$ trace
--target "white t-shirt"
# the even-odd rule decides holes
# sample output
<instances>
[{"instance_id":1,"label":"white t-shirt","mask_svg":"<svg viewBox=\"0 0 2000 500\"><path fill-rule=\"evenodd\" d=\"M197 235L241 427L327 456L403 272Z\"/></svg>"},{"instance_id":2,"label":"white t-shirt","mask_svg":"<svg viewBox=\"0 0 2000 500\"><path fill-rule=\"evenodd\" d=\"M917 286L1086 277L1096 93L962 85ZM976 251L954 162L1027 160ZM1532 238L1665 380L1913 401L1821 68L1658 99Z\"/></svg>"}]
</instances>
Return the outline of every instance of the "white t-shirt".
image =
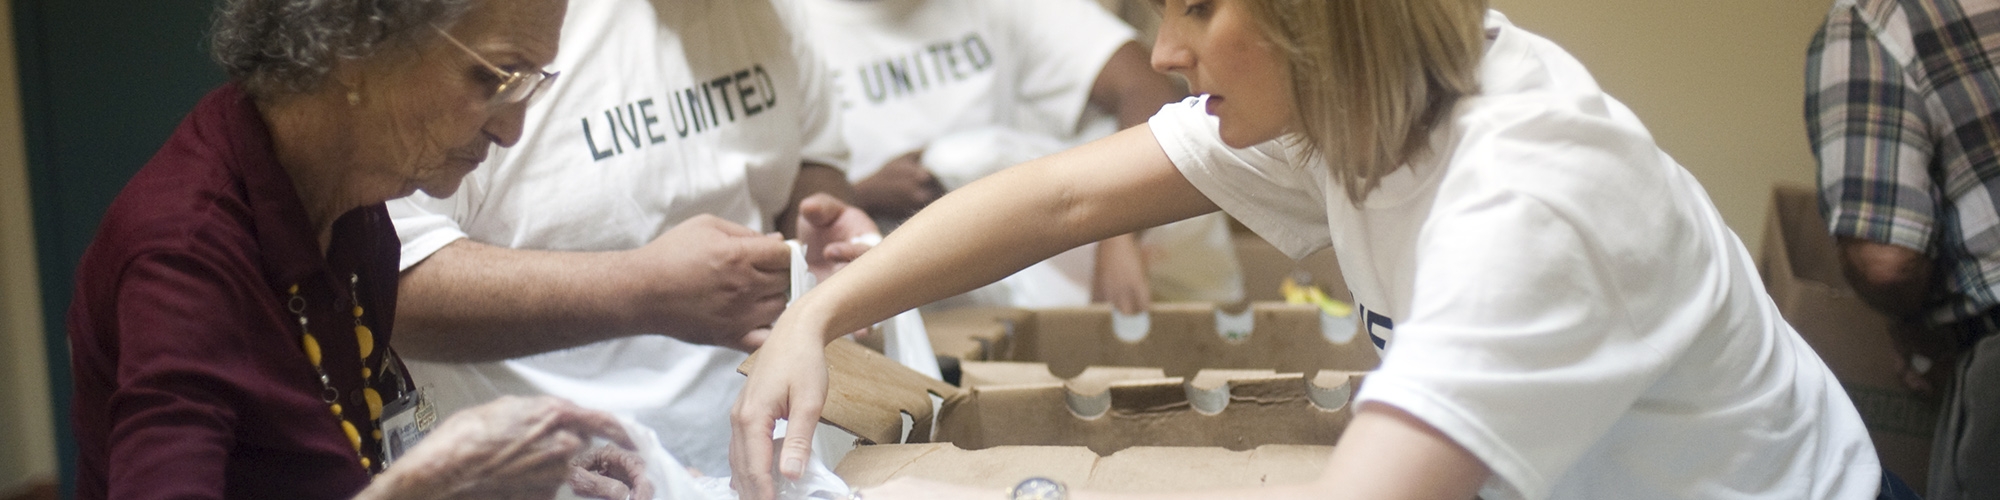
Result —
<instances>
[{"instance_id":1,"label":"white t-shirt","mask_svg":"<svg viewBox=\"0 0 2000 500\"><path fill-rule=\"evenodd\" d=\"M1383 363L1357 396L1359 404L1385 403L1409 412L1471 451L1496 473L1480 492L1485 498L1662 499L1668 498L1873 499L1881 480L1879 463L1856 411L1822 362L1781 317L1762 287L1747 251L1722 220L1695 179L1658 148L1634 114L1601 90L1580 64L1553 43L1514 27L1497 12L1488 16L1489 47L1479 70L1482 93L1462 102L1430 143L1434 152L1393 173L1357 208L1323 162L1299 162L1300 152L1275 142L1236 151L1225 146L1199 98L1166 107L1150 123L1178 169L1210 199L1295 258L1331 245L1378 346L1387 341Z\"/></svg>"},{"instance_id":2,"label":"white t-shirt","mask_svg":"<svg viewBox=\"0 0 2000 500\"><path fill-rule=\"evenodd\" d=\"M995 126L1065 138L1078 134L1092 86L1111 55L1135 35L1130 27L1090 0L803 0L810 16L806 29L827 64L845 114L845 132L854 153L850 178L857 181L874 174L888 160L927 146L932 140L954 133Z\"/></svg>"},{"instance_id":3,"label":"white t-shirt","mask_svg":"<svg viewBox=\"0 0 2000 500\"><path fill-rule=\"evenodd\" d=\"M528 106L522 142L513 148L492 150L488 161L465 179L456 197L440 200L418 195L389 203L403 244L402 266L407 269L459 237L507 248L571 251L615 251L639 247L695 214L711 214L762 232L786 205L802 160L844 168L846 153L825 75L804 40L795 37L799 8L788 0L594 0L569 2L558 58L550 67L563 73ZM500 362L471 364L412 363L413 375L449 409L458 409L505 394L554 394L590 407L630 414L659 432L663 445L690 465L713 475L727 474L728 410L743 381L734 370L746 355L732 350L693 345L655 334L611 340L573 349Z\"/></svg>"},{"instance_id":4,"label":"white t-shirt","mask_svg":"<svg viewBox=\"0 0 2000 500\"><path fill-rule=\"evenodd\" d=\"M1109 58L1136 35L1130 26L1091 0L806 0L809 35L827 62L843 107L845 135L855 156L849 179L858 181L876 173L885 162L911 151L925 150L924 163L950 190L1010 166L1108 135L1117 129L1115 118L1088 105L1091 90ZM1244 295L1226 224L1218 215L1147 231L1144 238L1154 287L1167 292L1162 299L1236 301ZM1089 302L1095 265L1095 245L1086 245L1031 267L979 291L939 304L944 307L979 304L1024 307L1078 306Z\"/></svg>"}]
</instances>

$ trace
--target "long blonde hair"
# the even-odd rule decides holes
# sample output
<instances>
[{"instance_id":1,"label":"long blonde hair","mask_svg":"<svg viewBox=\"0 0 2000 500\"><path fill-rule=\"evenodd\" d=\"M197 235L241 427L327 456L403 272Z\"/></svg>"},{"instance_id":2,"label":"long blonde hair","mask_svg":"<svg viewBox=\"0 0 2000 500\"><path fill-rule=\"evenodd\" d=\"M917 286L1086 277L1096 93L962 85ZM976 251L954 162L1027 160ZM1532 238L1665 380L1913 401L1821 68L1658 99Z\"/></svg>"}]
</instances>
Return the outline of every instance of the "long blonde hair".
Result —
<instances>
[{"instance_id":1,"label":"long blonde hair","mask_svg":"<svg viewBox=\"0 0 2000 500\"><path fill-rule=\"evenodd\" d=\"M1427 148L1431 131L1442 123L1460 99L1478 92L1476 70L1483 52L1486 0L1243 0L1269 40L1289 62L1300 138L1311 154L1327 162L1352 202L1358 204L1388 175Z\"/></svg>"}]
</instances>

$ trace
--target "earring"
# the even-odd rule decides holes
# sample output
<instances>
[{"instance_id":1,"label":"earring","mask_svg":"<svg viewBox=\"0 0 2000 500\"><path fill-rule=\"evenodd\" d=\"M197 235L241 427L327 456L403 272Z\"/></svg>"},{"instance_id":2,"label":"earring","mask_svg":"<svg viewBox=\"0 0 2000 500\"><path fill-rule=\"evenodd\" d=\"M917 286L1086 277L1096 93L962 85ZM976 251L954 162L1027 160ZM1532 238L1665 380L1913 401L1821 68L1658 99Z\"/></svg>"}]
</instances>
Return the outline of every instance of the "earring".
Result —
<instances>
[{"instance_id":1,"label":"earring","mask_svg":"<svg viewBox=\"0 0 2000 500\"><path fill-rule=\"evenodd\" d=\"M358 90L351 90L346 94L347 102L352 106L358 106L361 101L361 96Z\"/></svg>"}]
</instances>

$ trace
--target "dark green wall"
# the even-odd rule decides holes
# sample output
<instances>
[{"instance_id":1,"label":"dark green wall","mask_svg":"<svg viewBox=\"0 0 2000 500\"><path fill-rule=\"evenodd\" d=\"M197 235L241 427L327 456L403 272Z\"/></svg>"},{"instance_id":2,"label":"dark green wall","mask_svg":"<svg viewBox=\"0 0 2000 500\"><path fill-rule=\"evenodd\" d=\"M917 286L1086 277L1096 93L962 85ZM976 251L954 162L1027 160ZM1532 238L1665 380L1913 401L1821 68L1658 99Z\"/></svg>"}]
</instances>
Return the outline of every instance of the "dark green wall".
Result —
<instances>
[{"instance_id":1,"label":"dark green wall","mask_svg":"<svg viewBox=\"0 0 2000 500\"><path fill-rule=\"evenodd\" d=\"M93 236L105 208L125 182L153 154L199 97L225 80L221 71L207 58L204 38L215 0L14 0L13 5L35 229L47 332L50 373L64 498L74 497L76 444L69 430L71 378L64 320L71 296L74 266Z\"/></svg>"}]
</instances>

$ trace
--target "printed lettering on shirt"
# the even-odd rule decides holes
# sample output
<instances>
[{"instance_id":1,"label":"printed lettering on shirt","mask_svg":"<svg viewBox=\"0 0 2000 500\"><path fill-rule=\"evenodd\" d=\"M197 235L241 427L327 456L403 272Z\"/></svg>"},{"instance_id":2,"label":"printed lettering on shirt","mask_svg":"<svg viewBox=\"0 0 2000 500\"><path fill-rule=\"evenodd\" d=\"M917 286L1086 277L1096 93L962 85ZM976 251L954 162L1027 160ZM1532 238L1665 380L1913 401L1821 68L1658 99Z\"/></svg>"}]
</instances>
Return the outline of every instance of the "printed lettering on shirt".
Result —
<instances>
[{"instance_id":1,"label":"printed lettering on shirt","mask_svg":"<svg viewBox=\"0 0 2000 500\"><path fill-rule=\"evenodd\" d=\"M979 33L973 32L960 37L926 44L911 52L858 65L855 77L863 94L871 104L880 104L892 99L909 97L970 78L993 68L994 58L990 48ZM841 77L837 72L834 77L838 81Z\"/></svg>"},{"instance_id":2,"label":"printed lettering on shirt","mask_svg":"<svg viewBox=\"0 0 2000 500\"><path fill-rule=\"evenodd\" d=\"M1394 320L1363 305L1356 303L1357 314L1366 321L1364 327L1369 336L1370 340L1378 350L1385 350L1388 340L1394 337Z\"/></svg>"},{"instance_id":3,"label":"printed lettering on shirt","mask_svg":"<svg viewBox=\"0 0 2000 500\"><path fill-rule=\"evenodd\" d=\"M670 135L682 139L716 130L773 109L777 103L776 87L770 74L759 63L749 67L696 83L685 88L668 90L664 97L649 96L623 103L597 114L586 115L579 119L587 148L593 161L600 161L628 152L664 143Z\"/></svg>"}]
</instances>

